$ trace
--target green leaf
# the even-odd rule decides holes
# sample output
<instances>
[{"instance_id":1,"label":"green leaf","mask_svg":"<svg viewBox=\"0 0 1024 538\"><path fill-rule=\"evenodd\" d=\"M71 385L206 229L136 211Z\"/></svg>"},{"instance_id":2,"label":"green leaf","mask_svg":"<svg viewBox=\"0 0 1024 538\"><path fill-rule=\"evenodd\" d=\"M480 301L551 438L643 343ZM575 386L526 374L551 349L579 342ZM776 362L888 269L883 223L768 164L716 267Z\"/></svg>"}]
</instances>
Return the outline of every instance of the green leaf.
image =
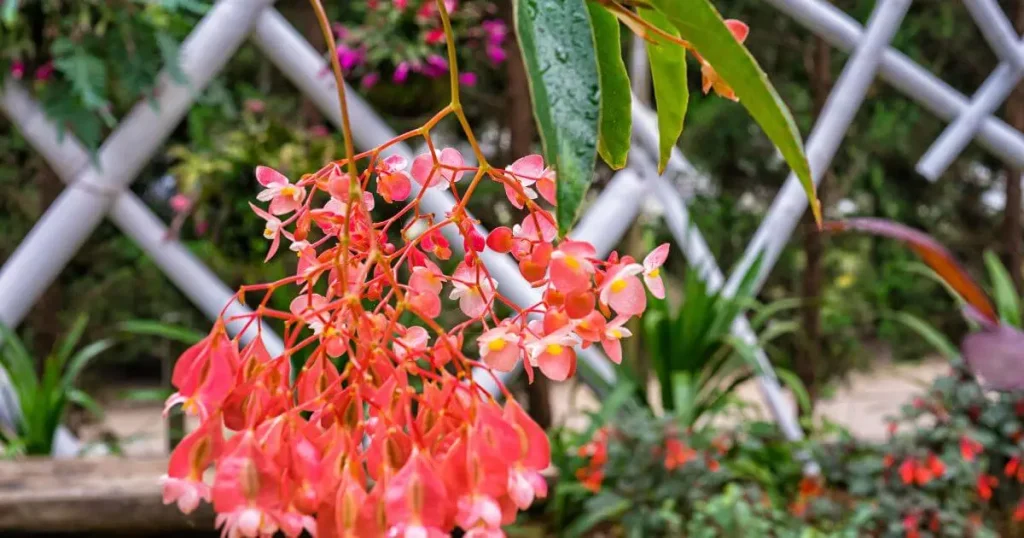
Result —
<instances>
[{"instance_id":1,"label":"green leaf","mask_svg":"<svg viewBox=\"0 0 1024 538\"><path fill-rule=\"evenodd\" d=\"M71 355L75 347L78 343L88 324L88 316L84 314L80 314L74 321L70 329L61 341L55 355L59 360L59 362L63 365Z\"/></svg>"},{"instance_id":2,"label":"green leaf","mask_svg":"<svg viewBox=\"0 0 1024 538\"><path fill-rule=\"evenodd\" d=\"M994 298L998 312L1002 321L1015 327L1021 328L1021 307L1020 298L1009 274L995 253L987 250L984 254L984 260L992 282Z\"/></svg>"},{"instance_id":3,"label":"green leaf","mask_svg":"<svg viewBox=\"0 0 1024 538\"><path fill-rule=\"evenodd\" d=\"M140 335L155 336L191 345L199 342L205 336L196 331L183 327L168 324L156 321L144 320L132 320L117 324L120 330L131 334Z\"/></svg>"},{"instance_id":4,"label":"green leaf","mask_svg":"<svg viewBox=\"0 0 1024 538\"><path fill-rule=\"evenodd\" d=\"M53 43L51 51L54 56L54 66L69 81L74 92L81 100L85 107L98 113L109 126L113 127L116 122L109 110L109 102L105 96L107 88L107 70L103 60L90 54L88 50L66 38L60 38Z\"/></svg>"},{"instance_id":5,"label":"green leaf","mask_svg":"<svg viewBox=\"0 0 1024 538\"><path fill-rule=\"evenodd\" d=\"M574 223L592 179L596 160L600 112L600 87L594 39L585 0L517 0L515 6L516 31L526 67L534 110L547 161L553 165L558 175L557 202L557 220L560 234L565 235Z\"/></svg>"},{"instance_id":6,"label":"green leaf","mask_svg":"<svg viewBox=\"0 0 1024 538\"><path fill-rule=\"evenodd\" d=\"M35 391L38 386L38 379L36 375L34 360L25 347L15 332L0 323L0 364L6 371L20 399L25 398L26 393Z\"/></svg>"},{"instance_id":7,"label":"green leaf","mask_svg":"<svg viewBox=\"0 0 1024 538\"><path fill-rule=\"evenodd\" d=\"M906 312L883 312L880 316L893 320L902 324L915 332L933 346L938 351L951 360L956 360L960 358L960 353L956 345L955 345L934 327L925 321L918 317Z\"/></svg>"},{"instance_id":8,"label":"green leaf","mask_svg":"<svg viewBox=\"0 0 1024 538\"><path fill-rule=\"evenodd\" d=\"M659 149L658 172L663 173L677 141L682 134L689 98L687 82L686 51L683 47L663 37L652 33L646 47L649 60L656 104L659 133ZM678 33L665 15L656 10L642 8L637 11L641 18L656 27L672 35L678 36Z\"/></svg>"},{"instance_id":9,"label":"green leaf","mask_svg":"<svg viewBox=\"0 0 1024 538\"><path fill-rule=\"evenodd\" d=\"M113 346L115 342L108 340L101 340L90 344L81 349L80 351L70 358L68 366L62 379L63 390L70 390L81 373L92 359L101 354Z\"/></svg>"},{"instance_id":10,"label":"green leaf","mask_svg":"<svg viewBox=\"0 0 1024 538\"><path fill-rule=\"evenodd\" d=\"M628 74L622 55L619 21L611 12L594 3L588 3L594 33L600 82L601 107L598 146L598 153L612 169L621 169L626 165L628 152L630 146L632 94Z\"/></svg>"},{"instance_id":11,"label":"green leaf","mask_svg":"<svg viewBox=\"0 0 1024 538\"><path fill-rule=\"evenodd\" d=\"M68 401L75 404L79 405L95 417L101 419L104 415L102 407L95 400L79 389L73 389L68 392Z\"/></svg>"},{"instance_id":12,"label":"green leaf","mask_svg":"<svg viewBox=\"0 0 1024 538\"><path fill-rule=\"evenodd\" d=\"M742 104L750 113L779 150L803 186L810 202L811 208L817 222L821 223L821 212L809 166L795 122L781 98L755 60L742 44L737 41L709 0L651 0L651 4L665 15L679 31L680 36L694 46L699 53L732 88Z\"/></svg>"}]
</instances>

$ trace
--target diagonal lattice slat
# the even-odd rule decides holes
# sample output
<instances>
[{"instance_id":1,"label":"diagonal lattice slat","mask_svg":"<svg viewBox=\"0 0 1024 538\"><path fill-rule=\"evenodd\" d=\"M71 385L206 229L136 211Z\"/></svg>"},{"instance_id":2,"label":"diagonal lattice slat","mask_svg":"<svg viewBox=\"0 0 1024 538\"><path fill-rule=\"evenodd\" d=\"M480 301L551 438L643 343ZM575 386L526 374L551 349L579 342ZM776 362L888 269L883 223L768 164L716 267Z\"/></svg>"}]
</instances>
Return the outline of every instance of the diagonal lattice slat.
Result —
<instances>
[{"instance_id":1,"label":"diagonal lattice slat","mask_svg":"<svg viewBox=\"0 0 1024 538\"><path fill-rule=\"evenodd\" d=\"M91 232L107 209L117 224L143 246L160 266L209 315L220 310L215 304L231 293L178 243L164 241L165 226L126 188L191 105L194 94L184 88L168 87L160 97L159 113L142 104L131 112L100 150L101 169L89 168L83 152L73 141L57 144L32 110L26 95L7 89L0 103L21 129L41 133L29 139L70 185L0 272L0 321L15 325ZM866 31L837 9L818 0L769 0L772 4L839 47L856 50L830 100L836 110L822 115L807 147L816 178L827 168L875 71L944 119L962 118L974 107L983 109L888 46L910 0L880 1ZM183 67L197 92L218 72L252 29L255 43L332 121L338 122L332 78L319 76L325 64L319 54L270 6L271 0L219 0L183 45ZM702 267L717 288L723 279L696 228L685 229L686 213L664 178L641 180L653 174L646 165L657 152L656 131L650 111L635 103L636 116L648 122L639 121L630 168L621 172L581 221L573 236L592 240L603 253L617 243L639 210L643 189L661 196L672 229L693 263ZM761 266L761 281L768 274L807 204L794 178L788 180L725 289L728 293L758 251L766 251L770 258ZM975 114L969 135L1008 163L1024 166L1024 136L987 114ZM1012 70L1019 69L1021 55L1011 56L1007 53L1017 41L993 15L991 0L965 0L989 41ZM364 102L355 97L352 109L355 143L362 148L377 146L395 135ZM527 305L537 300L536 292L523 282L512 260L488 251L483 259L513 301ZM802 435L790 411L782 402L778 384L768 365L761 385L772 411L791 439ZM589 382L606 385L616 379L608 361L590 347L582 358L589 367ZM441 215L453 208L452 196L434 191L425 196L424 208ZM691 175L694 171L677 150L669 166L672 174ZM738 334L748 336L741 318L733 327ZM411 150L401 144L391 149L410 156ZM608 213L630 217L621 219L604 218ZM986 16L997 24L982 23Z\"/></svg>"}]
</instances>

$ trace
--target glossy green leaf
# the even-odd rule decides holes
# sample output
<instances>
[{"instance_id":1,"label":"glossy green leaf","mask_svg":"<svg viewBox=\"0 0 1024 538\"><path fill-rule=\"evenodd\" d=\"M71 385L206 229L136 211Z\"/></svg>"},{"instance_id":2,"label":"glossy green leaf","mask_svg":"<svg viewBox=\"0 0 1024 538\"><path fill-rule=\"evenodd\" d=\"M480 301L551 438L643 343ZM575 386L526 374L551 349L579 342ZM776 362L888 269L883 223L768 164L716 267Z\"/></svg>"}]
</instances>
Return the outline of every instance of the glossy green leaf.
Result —
<instances>
[{"instance_id":1,"label":"glossy green leaf","mask_svg":"<svg viewBox=\"0 0 1024 538\"><path fill-rule=\"evenodd\" d=\"M588 3L594 35L598 65L601 98L600 121L598 145L598 152L607 164L614 169L621 169L626 165L631 136L632 118L631 114L632 96L629 78L622 54L619 22L611 12L594 3Z\"/></svg>"},{"instance_id":2,"label":"glossy green leaf","mask_svg":"<svg viewBox=\"0 0 1024 538\"><path fill-rule=\"evenodd\" d=\"M816 220L821 223L820 205L816 197L816 191L798 129L786 106L756 61L743 45L737 41L709 0L651 0L651 4L664 14L674 25L683 39L687 40L716 71L723 80L730 85L739 99L779 150L804 187Z\"/></svg>"},{"instance_id":3,"label":"glossy green leaf","mask_svg":"<svg viewBox=\"0 0 1024 538\"><path fill-rule=\"evenodd\" d=\"M656 103L659 134L659 149L658 170L659 174L663 172L671 156L671 152L682 133L689 99L686 64L686 50L681 46L653 33L646 45L649 60ZM664 14L656 10L640 8L638 13L644 20L667 33L678 36L678 32Z\"/></svg>"},{"instance_id":4,"label":"glossy green leaf","mask_svg":"<svg viewBox=\"0 0 1024 538\"><path fill-rule=\"evenodd\" d=\"M557 219L560 234L564 235L574 223L592 179L596 159L600 112L600 87L593 33L585 0L517 0L515 6L516 31L526 67L533 104L546 159L558 173L557 202Z\"/></svg>"}]
</instances>

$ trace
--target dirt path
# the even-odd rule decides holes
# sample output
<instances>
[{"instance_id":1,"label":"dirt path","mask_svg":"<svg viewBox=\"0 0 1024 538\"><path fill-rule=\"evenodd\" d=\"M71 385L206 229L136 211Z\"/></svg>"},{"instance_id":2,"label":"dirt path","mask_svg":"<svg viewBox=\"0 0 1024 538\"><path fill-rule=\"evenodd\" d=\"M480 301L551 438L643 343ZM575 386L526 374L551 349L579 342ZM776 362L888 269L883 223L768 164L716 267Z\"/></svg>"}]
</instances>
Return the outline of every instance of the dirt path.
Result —
<instances>
[{"instance_id":1,"label":"dirt path","mask_svg":"<svg viewBox=\"0 0 1024 538\"><path fill-rule=\"evenodd\" d=\"M948 365L940 360L930 360L918 364L881 366L868 373L854 373L829 399L819 402L816 414L843 425L856 435L867 439L882 439L885 434L885 417L897 413L900 406L925 387L936 377L947 371ZM97 441L105 431L121 439L121 447L126 455L138 457L162 454L167 443L165 423L161 416L161 406L155 403L136 403L105 399L107 407L105 420L101 423L85 427L82 437L88 441ZM552 399L556 423L574 427L581 427L586 424L585 412L596 410L600 404L588 389L576 383L554 384ZM741 388L740 395L753 406L760 416L771 417L761 400L757 383L749 383Z\"/></svg>"}]
</instances>

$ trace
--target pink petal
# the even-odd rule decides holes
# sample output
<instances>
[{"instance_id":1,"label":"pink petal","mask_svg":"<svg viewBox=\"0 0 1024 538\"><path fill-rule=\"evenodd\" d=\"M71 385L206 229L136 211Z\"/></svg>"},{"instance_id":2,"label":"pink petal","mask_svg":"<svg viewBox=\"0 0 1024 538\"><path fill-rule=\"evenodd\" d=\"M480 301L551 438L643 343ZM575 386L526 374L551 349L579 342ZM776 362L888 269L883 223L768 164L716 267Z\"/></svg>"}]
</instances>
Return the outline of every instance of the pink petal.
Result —
<instances>
[{"instance_id":1,"label":"pink petal","mask_svg":"<svg viewBox=\"0 0 1024 538\"><path fill-rule=\"evenodd\" d=\"M563 381L567 379L575 369L575 350L563 347L561 353L555 354L549 353L546 351L537 357L537 364L544 375L555 381Z\"/></svg>"},{"instance_id":2,"label":"pink petal","mask_svg":"<svg viewBox=\"0 0 1024 538\"><path fill-rule=\"evenodd\" d=\"M389 171L399 171L403 170L407 167L408 163L407 159L401 155L395 154L386 158L382 161Z\"/></svg>"},{"instance_id":3,"label":"pink petal","mask_svg":"<svg viewBox=\"0 0 1024 538\"><path fill-rule=\"evenodd\" d=\"M552 173L552 177L548 177L546 176L537 182L536 187L542 197L548 202L553 205L557 205L556 192L556 184Z\"/></svg>"},{"instance_id":4,"label":"pink petal","mask_svg":"<svg viewBox=\"0 0 1024 538\"><path fill-rule=\"evenodd\" d=\"M508 342L502 350L498 351L491 351L482 357L485 364L499 371L507 372L512 371L519 359L519 349L517 344Z\"/></svg>"},{"instance_id":5,"label":"pink petal","mask_svg":"<svg viewBox=\"0 0 1024 538\"><path fill-rule=\"evenodd\" d=\"M269 209L270 213L277 215L283 215L297 210L301 207L301 203L297 201L293 198L288 196L277 196L270 202Z\"/></svg>"},{"instance_id":6,"label":"pink petal","mask_svg":"<svg viewBox=\"0 0 1024 538\"><path fill-rule=\"evenodd\" d=\"M644 274L644 281L653 296L659 299L665 299L665 289L663 281L661 277L650 277Z\"/></svg>"},{"instance_id":7,"label":"pink petal","mask_svg":"<svg viewBox=\"0 0 1024 538\"><path fill-rule=\"evenodd\" d=\"M506 169L517 177L522 182L529 185L540 179L544 170L543 156L536 154L521 157Z\"/></svg>"},{"instance_id":8,"label":"pink petal","mask_svg":"<svg viewBox=\"0 0 1024 538\"><path fill-rule=\"evenodd\" d=\"M653 250L645 257L643 264L645 271L649 271L662 266L666 260L669 252L670 246L668 243L664 243Z\"/></svg>"},{"instance_id":9,"label":"pink petal","mask_svg":"<svg viewBox=\"0 0 1024 538\"><path fill-rule=\"evenodd\" d=\"M429 154L423 154L416 157L413 162L410 171L412 178L419 184L425 188L434 187L441 181L441 176L440 171L435 171L433 157Z\"/></svg>"},{"instance_id":10,"label":"pink petal","mask_svg":"<svg viewBox=\"0 0 1024 538\"><path fill-rule=\"evenodd\" d=\"M289 182L288 178L279 172L271 168L264 166L257 166L255 173L257 179L260 184L266 187L275 184L288 184Z\"/></svg>"},{"instance_id":11,"label":"pink petal","mask_svg":"<svg viewBox=\"0 0 1024 538\"><path fill-rule=\"evenodd\" d=\"M602 347L609 358L612 361L616 364L621 364L622 358L622 348L621 341L617 339L606 339L602 341Z\"/></svg>"},{"instance_id":12,"label":"pink petal","mask_svg":"<svg viewBox=\"0 0 1024 538\"><path fill-rule=\"evenodd\" d=\"M577 261L574 268L565 257L553 258L549 266L551 284L560 291L568 293L585 289L590 286L590 279L588 273L581 267L581 261Z\"/></svg>"},{"instance_id":13,"label":"pink petal","mask_svg":"<svg viewBox=\"0 0 1024 538\"><path fill-rule=\"evenodd\" d=\"M646 309L646 295L640 280L635 277L627 277L624 279L625 287L618 291L610 290L608 305L620 315L628 316L639 315Z\"/></svg>"},{"instance_id":14,"label":"pink petal","mask_svg":"<svg viewBox=\"0 0 1024 538\"><path fill-rule=\"evenodd\" d=\"M465 166L464 160L460 152L453 148L445 148L440 151L439 160L441 164L451 168L460 168ZM444 178L450 181L459 182L466 172L461 171L455 172L449 169L443 169L442 173Z\"/></svg>"},{"instance_id":15,"label":"pink petal","mask_svg":"<svg viewBox=\"0 0 1024 538\"><path fill-rule=\"evenodd\" d=\"M484 299L477 291L471 291L463 294L459 300L460 308L464 314L472 318L480 317L486 310L486 304Z\"/></svg>"}]
</instances>

